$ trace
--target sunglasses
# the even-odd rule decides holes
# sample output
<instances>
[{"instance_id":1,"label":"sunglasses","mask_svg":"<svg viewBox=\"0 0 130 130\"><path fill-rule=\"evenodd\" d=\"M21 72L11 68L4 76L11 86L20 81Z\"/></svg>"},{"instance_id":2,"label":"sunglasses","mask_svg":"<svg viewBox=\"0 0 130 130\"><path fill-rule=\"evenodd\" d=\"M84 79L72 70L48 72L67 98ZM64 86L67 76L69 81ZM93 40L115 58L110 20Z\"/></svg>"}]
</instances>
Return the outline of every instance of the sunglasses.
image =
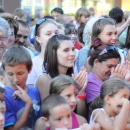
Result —
<instances>
[{"instance_id":1,"label":"sunglasses","mask_svg":"<svg viewBox=\"0 0 130 130\"><path fill-rule=\"evenodd\" d=\"M108 52L109 51L117 51L117 48L114 46L109 46L103 50L99 55L102 55Z\"/></svg>"},{"instance_id":2,"label":"sunglasses","mask_svg":"<svg viewBox=\"0 0 130 130\"><path fill-rule=\"evenodd\" d=\"M47 20L46 18L42 19L39 19L41 20L37 21L35 29L35 36L37 36L37 30L39 26Z\"/></svg>"}]
</instances>

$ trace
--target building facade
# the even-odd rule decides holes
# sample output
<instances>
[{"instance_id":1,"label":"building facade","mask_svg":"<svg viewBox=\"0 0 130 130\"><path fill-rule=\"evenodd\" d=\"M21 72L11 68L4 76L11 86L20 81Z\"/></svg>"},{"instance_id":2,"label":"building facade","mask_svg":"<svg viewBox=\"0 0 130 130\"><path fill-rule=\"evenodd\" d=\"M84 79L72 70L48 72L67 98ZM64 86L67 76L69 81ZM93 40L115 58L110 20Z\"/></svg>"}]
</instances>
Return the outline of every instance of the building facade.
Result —
<instances>
[{"instance_id":1,"label":"building facade","mask_svg":"<svg viewBox=\"0 0 130 130\"><path fill-rule=\"evenodd\" d=\"M45 15L50 14L51 10L55 7L61 7L64 11L66 14L70 14L70 15L74 16L76 10L82 6L86 6L87 8L94 7L95 9L96 14L99 16L103 15L107 15L110 9L114 7L120 7L124 10L122 11L130 10L130 0L0 0L0 4L6 12L8 12L13 13L16 8L20 8L20 7L24 9L32 18L40 18L44 16Z\"/></svg>"}]
</instances>

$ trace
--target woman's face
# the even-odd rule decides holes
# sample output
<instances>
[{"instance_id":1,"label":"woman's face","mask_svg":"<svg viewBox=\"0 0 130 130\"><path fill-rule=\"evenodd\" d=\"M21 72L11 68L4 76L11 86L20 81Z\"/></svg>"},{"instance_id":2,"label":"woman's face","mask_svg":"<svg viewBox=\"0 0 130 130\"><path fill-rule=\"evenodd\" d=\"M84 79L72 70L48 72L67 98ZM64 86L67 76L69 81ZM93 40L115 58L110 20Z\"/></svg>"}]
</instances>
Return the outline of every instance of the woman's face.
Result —
<instances>
[{"instance_id":1,"label":"woman's face","mask_svg":"<svg viewBox=\"0 0 130 130\"><path fill-rule=\"evenodd\" d=\"M14 45L15 40L14 29L13 27L9 28L11 29L11 34L9 38L9 41L8 48Z\"/></svg>"},{"instance_id":2,"label":"woman's face","mask_svg":"<svg viewBox=\"0 0 130 130\"><path fill-rule=\"evenodd\" d=\"M96 58L94 62L94 66L96 73L97 77L103 81L107 80L108 78L109 80L109 76L110 78L112 68L115 68L119 62L119 59L117 58L112 58L105 61L101 62L99 62Z\"/></svg>"},{"instance_id":3,"label":"woman's face","mask_svg":"<svg viewBox=\"0 0 130 130\"><path fill-rule=\"evenodd\" d=\"M74 111L75 107L76 107L77 101L78 89L75 87L71 85L67 87L59 94L62 96L67 100L70 106L72 111Z\"/></svg>"},{"instance_id":4,"label":"woman's face","mask_svg":"<svg viewBox=\"0 0 130 130\"><path fill-rule=\"evenodd\" d=\"M75 56L75 50L74 45L71 40L63 40L65 41L61 41L58 49L57 50L57 55L58 65L58 69L62 69L61 70L64 68L68 68L67 69L74 66Z\"/></svg>"},{"instance_id":5,"label":"woman's face","mask_svg":"<svg viewBox=\"0 0 130 130\"><path fill-rule=\"evenodd\" d=\"M54 35L58 34L59 32L59 31L56 25L52 23L48 23L44 25L40 30L40 36L36 36L36 40L40 43L42 49L46 49L45 48L49 39L50 38Z\"/></svg>"},{"instance_id":6,"label":"woman's face","mask_svg":"<svg viewBox=\"0 0 130 130\"><path fill-rule=\"evenodd\" d=\"M104 26L104 28L101 33L100 33L98 37L100 38L102 42L106 43L108 45L116 45L116 44L118 40L117 31L116 26L112 25L108 25Z\"/></svg>"}]
</instances>

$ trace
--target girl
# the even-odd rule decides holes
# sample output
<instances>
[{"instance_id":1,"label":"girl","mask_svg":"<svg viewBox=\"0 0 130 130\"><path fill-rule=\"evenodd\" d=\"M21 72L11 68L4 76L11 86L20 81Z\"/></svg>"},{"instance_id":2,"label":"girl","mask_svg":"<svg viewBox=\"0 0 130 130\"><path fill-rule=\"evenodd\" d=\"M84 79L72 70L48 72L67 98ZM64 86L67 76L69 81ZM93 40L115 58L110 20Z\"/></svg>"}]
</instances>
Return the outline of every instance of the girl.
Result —
<instances>
[{"instance_id":1,"label":"girl","mask_svg":"<svg viewBox=\"0 0 130 130\"><path fill-rule=\"evenodd\" d=\"M100 94L97 98L99 99L95 99L95 100L99 101L92 104L94 108L98 108L93 111L90 120L90 125L94 124L93 123L93 122L98 123L101 125L102 130L124 130L130 126L127 126L126 127L129 114L130 108L130 103L128 99L129 99L130 95L130 89L129 91L130 85L128 84L124 81L119 79L113 78L114 79L110 79L106 81L105 81L101 88Z\"/></svg>"},{"instance_id":2,"label":"girl","mask_svg":"<svg viewBox=\"0 0 130 130\"><path fill-rule=\"evenodd\" d=\"M110 18L104 18L97 20L94 24L93 26L91 39L91 43L93 46L95 39L99 38L106 46L116 46L118 39L117 34L117 30L116 25L114 20ZM123 64L125 60L126 57L125 56L123 53L124 53L123 50L122 50L118 48L117 48L121 58L121 64ZM88 72L90 72L92 68L90 67L88 63L89 59L89 57L86 61L86 63L85 67L86 67Z\"/></svg>"},{"instance_id":3,"label":"girl","mask_svg":"<svg viewBox=\"0 0 130 130\"><path fill-rule=\"evenodd\" d=\"M36 40L35 45L36 49L39 53L39 55L33 58L33 65L31 73L28 75L27 84L34 85L36 80L39 74L40 75L42 72L43 74L44 68L42 66L44 58L45 50L45 48L50 37L52 37L54 35L58 34L59 31L57 26L52 20L46 19L42 19L40 20L36 23L35 32L35 38Z\"/></svg>"},{"instance_id":4,"label":"girl","mask_svg":"<svg viewBox=\"0 0 130 130\"><path fill-rule=\"evenodd\" d=\"M87 73L85 68L81 68L81 70L76 76L72 75L73 73L73 68L75 60L75 50L74 45L71 40L70 37L60 34L58 35L56 35L49 39L48 43L46 47L44 59L44 66L45 70L44 74L40 75L37 80L35 86L39 89L41 100L42 100L49 95L49 89L50 89L49 85L51 78L53 78L61 74L67 75L69 76L73 76L73 77L78 84L78 90L85 89L84 87L87 81ZM84 115L83 109L85 109L85 107L82 107L80 113L82 113ZM79 112L78 109L77 111Z\"/></svg>"},{"instance_id":5,"label":"girl","mask_svg":"<svg viewBox=\"0 0 130 130\"><path fill-rule=\"evenodd\" d=\"M80 93L82 92L78 92L78 90L77 86L78 86L74 79L68 76L64 75L59 75L61 76L58 76L52 79L50 85L50 94L53 95L59 95L65 98L69 104L72 112L71 111L72 123L72 129L77 128L85 123L86 123L86 119L81 116L78 115L73 112L76 106L77 102L77 97L78 93L82 94ZM38 124L40 125L40 121L41 122L39 118L39 122L38 120L36 124L38 130L40 130ZM95 124L94 127L96 129L100 128L101 127L97 124Z\"/></svg>"},{"instance_id":6,"label":"girl","mask_svg":"<svg viewBox=\"0 0 130 130\"><path fill-rule=\"evenodd\" d=\"M80 25L85 25L88 21L90 17L90 12L86 7L82 7L78 9L76 13L75 18L74 24L76 29L78 29Z\"/></svg>"}]
</instances>

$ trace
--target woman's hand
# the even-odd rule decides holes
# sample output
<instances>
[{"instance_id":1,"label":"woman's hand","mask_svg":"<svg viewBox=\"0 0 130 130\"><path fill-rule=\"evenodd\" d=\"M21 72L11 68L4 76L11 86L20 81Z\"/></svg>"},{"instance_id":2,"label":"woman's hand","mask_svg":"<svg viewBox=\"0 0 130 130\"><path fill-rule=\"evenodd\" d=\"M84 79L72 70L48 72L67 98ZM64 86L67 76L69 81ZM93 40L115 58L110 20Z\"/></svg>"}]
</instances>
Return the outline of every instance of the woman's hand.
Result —
<instances>
[{"instance_id":1,"label":"woman's hand","mask_svg":"<svg viewBox=\"0 0 130 130\"><path fill-rule=\"evenodd\" d=\"M127 73L127 70L126 70L124 65L118 64L115 69L113 68L111 72L111 77L115 78L119 78L123 80L124 80Z\"/></svg>"},{"instance_id":2,"label":"woman's hand","mask_svg":"<svg viewBox=\"0 0 130 130\"><path fill-rule=\"evenodd\" d=\"M130 82L130 61L126 60L124 63L124 67L125 67L127 73L126 73L125 77L125 81Z\"/></svg>"},{"instance_id":3,"label":"woman's hand","mask_svg":"<svg viewBox=\"0 0 130 130\"><path fill-rule=\"evenodd\" d=\"M72 78L75 80L78 85L79 92L83 92L83 94L86 87L88 80L88 73L86 72L86 68L85 67L81 67L80 72L76 75L72 74Z\"/></svg>"}]
</instances>

